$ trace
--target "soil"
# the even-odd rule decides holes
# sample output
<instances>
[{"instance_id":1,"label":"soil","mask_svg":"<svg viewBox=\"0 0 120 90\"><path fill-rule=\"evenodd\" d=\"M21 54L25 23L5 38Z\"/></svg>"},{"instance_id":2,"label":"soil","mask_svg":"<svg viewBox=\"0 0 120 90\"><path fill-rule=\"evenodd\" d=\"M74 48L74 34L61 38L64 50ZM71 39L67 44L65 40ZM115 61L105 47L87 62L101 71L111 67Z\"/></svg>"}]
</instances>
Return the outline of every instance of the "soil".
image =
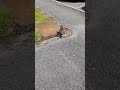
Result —
<instances>
[{"instance_id":1,"label":"soil","mask_svg":"<svg viewBox=\"0 0 120 90\"><path fill-rule=\"evenodd\" d=\"M58 36L59 37L58 33L60 32L61 26L64 27L61 29L63 29L62 33L63 31L62 35L63 34L69 33L70 35L68 28L65 28L65 27L57 23L53 20L50 18L49 19L41 23L36 24L35 27L40 31L41 35L42 36L41 41L45 41L44 40Z\"/></svg>"},{"instance_id":2,"label":"soil","mask_svg":"<svg viewBox=\"0 0 120 90\"><path fill-rule=\"evenodd\" d=\"M17 23L13 26L14 29L11 33L3 37L0 37L0 53L7 51L7 52L13 50L18 49L16 48L24 47L33 46L34 43L35 45L34 34L34 25L21 25ZM35 27L39 28L40 32L42 32L42 41L38 44L44 44L44 46L47 42L47 40L45 40L56 36L60 37L56 34L61 31L60 30L61 25L58 24L51 19L48 20L47 21L37 24ZM64 34L63 37L65 36L64 35L66 35L65 37L67 37L71 34L68 29L68 28L63 27L63 33L64 31L63 35ZM43 41L45 42L42 42Z\"/></svg>"},{"instance_id":3,"label":"soil","mask_svg":"<svg viewBox=\"0 0 120 90\"><path fill-rule=\"evenodd\" d=\"M7 51L7 52L13 50L14 50L21 47L27 47L31 45L33 45L34 41L34 25L21 25L17 23L15 25L14 23L13 30L11 33L4 36L0 37L0 44L1 42L0 47L0 53Z\"/></svg>"},{"instance_id":4,"label":"soil","mask_svg":"<svg viewBox=\"0 0 120 90\"><path fill-rule=\"evenodd\" d=\"M34 12L33 2L32 1L28 2L27 0L15 0L11 2L11 0L5 1L6 0L1 0L0 3L1 4L0 8L4 8L10 12L10 15L15 17L15 21L18 23L14 23L14 26L13 24L11 32L8 33L4 35L0 35L0 53L5 51L9 51L14 50L21 47L25 47L23 46L27 47L31 45L33 46L34 40L34 27L35 29L34 24L34 16L32 12ZM32 23L33 23L33 25L28 25Z\"/></svg>"},{"instance_id":5,"label":"soil","mask_svg":"<svg viewBox=\"0 0 120 90\"><path fill-rule=\"evenodd\" d=\"M55 22L50 19L48 20L47 20L41 23L36 24L36 29L37 27L39 31L40 30L42 36L42 40L44 38L45 39L46 38L55 36L57 33L57 31L58 33L60 29L60 25L56 24Z\"/></svg>"}]
</instances>

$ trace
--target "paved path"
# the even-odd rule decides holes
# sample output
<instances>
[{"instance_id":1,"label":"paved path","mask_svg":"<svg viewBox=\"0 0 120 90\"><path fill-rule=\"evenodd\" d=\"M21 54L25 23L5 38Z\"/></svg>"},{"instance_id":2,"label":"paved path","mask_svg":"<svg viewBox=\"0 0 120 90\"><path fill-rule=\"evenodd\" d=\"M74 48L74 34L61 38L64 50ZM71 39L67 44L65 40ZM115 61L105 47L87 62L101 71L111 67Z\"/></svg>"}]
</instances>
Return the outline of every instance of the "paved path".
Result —
<instances>
[{"instance_id":1,"label":"paved path","mask_svg":"<svg viewBox=\"0 0 120 90\"><path fill-rule=\"evenodd\" d=\"M82 11L81 7L84 7L85 5L85 3L76 3L64 2L65 4L70 6L74 7L74 8ZM83 12L84 12L84 11L83 10Z\"/></svg>"},{"instance_id":2,"label":"paved path","mask_svg":"<svg viewBox=\"0 0 120 90\"><path fill-rule=\"evenodd\" d=\"M61 2L67 5L71 6L75 8L78 8L81 9L79 8L85 6L85 3L81 3L79 2L75 3L67 2Z\"/></svg>"},{"instance_id":3,"label":"paved path","mask_svg":"<svg viewBox=\"0 0 120 90\"><path fill-rule=\"evenodd\" d=\"M85 3L81 3L79 2L77 3L65 2L64 3L69 5L75 7L85 6Z\"/></svg>"},{"instance_id":4,"label":"paved path","mask_svg":"<svg viewBox=\"0 0 120 90\"><path fill-rule=\"evenodd\" d=\"M50 0L36 0L36 7L41 9L41 10L45 12L56 21L61 24L63 24L70 29L73 34L70 37L57 40L53 40L47 44L48 45L42 47L36 48L35 59L35 69L36 78L35 76L36 84L36 90L86 90L84 89L85 83L85 66L84 68L85 60L85 14L76 10L59 5L57 3Z\"/></svg>"},{"instance_id":5,"label":"paved path","mask_svg":"<svg viewBox=\"0 0 120 90\"><path fill-rule=\"evenodd\" d=\"M59 4L61 4L67 7L75 9L82 12L86 12L80 8L85 6L85 3L83 1L82 3L80 2L72 3L74 2L62 2L55 0L51 0L58 3Z\"/></svg>"}]
</instances>

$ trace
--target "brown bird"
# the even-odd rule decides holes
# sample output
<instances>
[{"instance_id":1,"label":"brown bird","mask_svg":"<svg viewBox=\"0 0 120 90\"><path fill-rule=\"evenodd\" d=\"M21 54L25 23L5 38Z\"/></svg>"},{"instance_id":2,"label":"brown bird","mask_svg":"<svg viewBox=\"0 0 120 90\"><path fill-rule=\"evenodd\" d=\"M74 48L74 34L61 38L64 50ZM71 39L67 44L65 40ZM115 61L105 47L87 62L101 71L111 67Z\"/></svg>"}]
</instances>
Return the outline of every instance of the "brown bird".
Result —
<instances>
[{"instance_id":1,"label":"brown bird","mask_svg":"<svg viewBox=\"0 0 120 90\"><path fill-rule=\"evenodd\" d=\"M58 31L56 36L60 37L61 39L63 34L64 34L64 30L62 24L59 31Z\"/></svg>"}]
</instances>

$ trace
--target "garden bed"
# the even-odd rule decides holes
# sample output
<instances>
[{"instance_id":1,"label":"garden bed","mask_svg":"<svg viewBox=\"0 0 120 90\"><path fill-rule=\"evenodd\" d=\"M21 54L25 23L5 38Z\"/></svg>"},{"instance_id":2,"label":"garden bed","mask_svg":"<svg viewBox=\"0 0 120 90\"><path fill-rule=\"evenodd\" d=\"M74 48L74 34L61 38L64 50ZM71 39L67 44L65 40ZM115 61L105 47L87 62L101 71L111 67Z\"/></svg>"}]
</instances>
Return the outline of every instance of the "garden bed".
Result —
<instances>
[{"instance_id":1,"label":"garden bed","mask_svg":"<svg viewBox=\"0 0 120 90\"><path fill-rule=\"evenodd\" d=\"M10 11L4 8L0 8L0 44L1 42L0 47L0 53L6 51L14 50L21 47L25 47L23 46L27 47L31 45L33 45L34 41L34 24L28 24L30 25L26 24L27 25L23 24L19 23L21 22L16 22L16 16L12 15L11 15Z\"/></svg>"},{"instance_id":2,"label":"garden bed","mask_svg":"<svg viewBox=\"0 0 120 90\"><path fill-rule=\"evenodd\" d=\"M36 16L35 21L36 21L35 26L35 38L36 44L40 43L39 44L43 42L41 41L44 41L54 37L57 37L62 38L62 36L67 35L67 36L71 34L70 33L68 29L69 28L66 28L63 26L57 23L51 18L44 13L38 9L36 9L35 14L35 18Z\"/></svg>"},{"instance_id":3,"label":"garden bed","mask_svg":"<svg viewBox=\"0 0 120 90\"><path fill-rule=\"evenodd\" d=\"M49 39L54 37L63 38L65 35L65 37L70 35L71 34L68 29L61 25L57 23L51 18L49 17L44 13L37 9L37 14L35 10L35 13L36 14L35 21L35 26L34 28L34 24L26 25L15 22L13 17L9 16L9 14L5 12L1 11L2 12L1 14L3 15L1 19L2 19L8 15L9 17L5 22L5 18L4 20L5 24L1 21L1 25L0 27L3 27L0 32L0 43L1 41L0 48L0 52L12 50L14 50L21 47L27 47L32 45L33 47L33 43L40 44L44 42L42 41L47 41ZM35 31L35 35L34 34L34 29ZM35 39L34 41L34 36L35 38ZM9 23L8 21L9 19ZM8 28L5 28L6 27Z\"/></svg>"}]
</instances>

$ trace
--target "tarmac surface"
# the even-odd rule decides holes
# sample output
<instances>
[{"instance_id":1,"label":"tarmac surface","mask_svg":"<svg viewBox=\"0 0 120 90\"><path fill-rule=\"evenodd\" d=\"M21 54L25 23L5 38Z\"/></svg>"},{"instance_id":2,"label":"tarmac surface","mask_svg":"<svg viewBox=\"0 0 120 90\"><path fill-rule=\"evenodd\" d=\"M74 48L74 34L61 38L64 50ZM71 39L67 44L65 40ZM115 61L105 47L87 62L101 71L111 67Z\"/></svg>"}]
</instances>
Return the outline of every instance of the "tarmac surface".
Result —
<instances>
[{"instance_id":1,"label":"tarmac surface","mask_svg":"<svg viewBox=\"0 0 120 90\"><path fill-rule=\"evenodd\" d=\"M47 45L40 47L36 47L35 50L35 86L36 90L85 90L85 13L78 11L68 7L66 7L55 2L50 0L36 0L35 6L44 12L49 16L53 18L56 22L65 26L69 28L72 33L72 35L67 38L57 39L59 40L54 39L50 40L50 41Z\"/></svg>"},{"instance_id":2,"label":"tarmac surface","mask_svg":"<svg viewBox=\"0 0 120 90\"><path fill-rule=\"evenodd\" d=\"M61 2L65 4L73 7L80 10L82 6L83 8L85 5L85 3L83 2L72 3L70 2Z\"/></svg>"}]
</instances>

